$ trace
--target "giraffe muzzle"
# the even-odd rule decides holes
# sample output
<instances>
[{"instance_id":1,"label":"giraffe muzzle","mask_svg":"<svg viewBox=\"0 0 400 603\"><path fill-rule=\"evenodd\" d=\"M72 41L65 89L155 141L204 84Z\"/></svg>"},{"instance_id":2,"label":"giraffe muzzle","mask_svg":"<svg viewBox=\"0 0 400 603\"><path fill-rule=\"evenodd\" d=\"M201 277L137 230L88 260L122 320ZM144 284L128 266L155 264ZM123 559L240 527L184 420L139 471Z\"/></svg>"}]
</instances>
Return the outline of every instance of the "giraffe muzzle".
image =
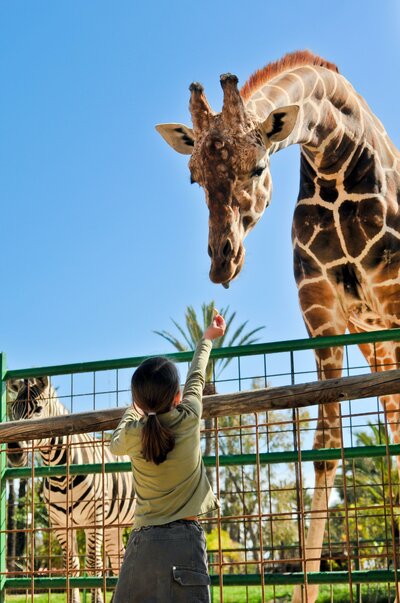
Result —
<instances>
[{"instance_id":1,"label":"giraffe muzzle","mask_svg":"<svg viewBox=\"0 0 400 603\"><path fill-rule=\"evenodd\" d=\"M216 284L222 284L224 288L228 289L231 281L233 281L240 273L244 263L245 253L244 247L240 246L238 251L234 256L232 255L226 259L220 257L216 258L212 257L211 267L209 275L212 282Z\"/></svg>"}]
</instances>

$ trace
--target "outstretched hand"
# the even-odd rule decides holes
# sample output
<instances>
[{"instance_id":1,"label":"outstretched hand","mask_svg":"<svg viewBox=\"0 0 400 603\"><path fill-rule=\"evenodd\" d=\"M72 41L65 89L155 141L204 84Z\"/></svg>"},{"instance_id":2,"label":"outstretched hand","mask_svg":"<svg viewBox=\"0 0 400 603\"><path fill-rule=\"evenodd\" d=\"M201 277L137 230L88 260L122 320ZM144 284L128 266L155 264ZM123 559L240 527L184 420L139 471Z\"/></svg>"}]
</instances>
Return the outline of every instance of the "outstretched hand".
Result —
<instances>
[{"instance_id":1,"label":"outstretched hand","mask_svg":"<svg viewBox=\"0 0 400 603\"><path fill-rule=\"evenodd\" d=\"M215 315L213 319L212 324L208 327L204 333L204 337L207 339L214 340L224 335L226 328L226 324L224 319L222 315L215 311Z\"/></svg>"}]
</instances>

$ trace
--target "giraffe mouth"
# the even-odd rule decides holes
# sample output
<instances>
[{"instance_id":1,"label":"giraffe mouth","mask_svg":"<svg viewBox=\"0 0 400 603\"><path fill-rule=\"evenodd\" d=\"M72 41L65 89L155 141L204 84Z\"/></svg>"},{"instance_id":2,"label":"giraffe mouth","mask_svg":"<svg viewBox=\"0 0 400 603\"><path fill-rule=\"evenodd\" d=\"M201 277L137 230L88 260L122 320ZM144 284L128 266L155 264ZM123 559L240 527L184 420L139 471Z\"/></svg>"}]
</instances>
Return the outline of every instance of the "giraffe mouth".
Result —
<instances>
[{"instance_id":1,"label":"giraffe mouth","mask_svg":"<svg viewBox=\"0 0 400 603\"><path fill-rule=\"evenodd\" d=\"M230 264L227 270L223 270L222 275L219 269L212 266L210 273L210 279L216 284L221 284L225 289L229 288L232 281L237 278L241 271L244 263L245 254L243 246L234 260Z\"/></svg>"}]
</instances>

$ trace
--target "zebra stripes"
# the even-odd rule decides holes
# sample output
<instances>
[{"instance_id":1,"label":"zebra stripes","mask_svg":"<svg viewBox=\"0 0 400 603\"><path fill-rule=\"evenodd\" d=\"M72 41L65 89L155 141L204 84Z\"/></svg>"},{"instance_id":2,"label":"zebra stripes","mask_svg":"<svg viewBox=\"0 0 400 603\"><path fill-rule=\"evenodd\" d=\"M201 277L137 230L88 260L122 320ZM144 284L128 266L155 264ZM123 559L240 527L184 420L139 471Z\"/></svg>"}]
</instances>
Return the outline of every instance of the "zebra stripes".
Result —
<instances>
[{"instance_id":1,"label":"zebra stripes","mask_svg":"<svg viewBox=\"0 0 400 603\"><path fill-rule=\"evenodd\" d=\"M124 553L120 524L132 524L134 514L133 487L133 473L108 473L84 475L70 475L67 469L67 475L45 478L43 488L43 498L49 513L50 524L63 550L65 564L71 577L78 575L80 568L76 536L76 528L84 529L86 542L86 570L89 575L103 575L104 561L107 555L113 573L117 576ZM73 465L114 462L118 460L111 453L108 447L88 434L76 434L74 435L35 440L35 450L39 450L44 466ZM67 410L62 404L47 377L10 381L7 388L16 397L11 404L11 415L14 420L51 417L68 414ZM10 463L14 465L25 465L27 458L26 443L21 442L13 445L9 455ZM104 603L100 589L92 590L92 603ZM72 589L72 603L80 603L79 589ZM130 459L121 457L122 461Z\"/></svg>"}]
</instances>

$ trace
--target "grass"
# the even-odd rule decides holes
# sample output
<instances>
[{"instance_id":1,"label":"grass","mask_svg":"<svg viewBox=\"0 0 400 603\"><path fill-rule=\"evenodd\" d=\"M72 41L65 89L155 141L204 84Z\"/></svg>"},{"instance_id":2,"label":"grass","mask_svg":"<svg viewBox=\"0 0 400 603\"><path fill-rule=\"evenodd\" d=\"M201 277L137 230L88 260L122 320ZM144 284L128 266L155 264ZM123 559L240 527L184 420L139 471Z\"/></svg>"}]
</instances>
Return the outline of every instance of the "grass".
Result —
<instances>
[{"instance_id":1,"label":"grass","mask_svg":"<svg viewBox=\"0 0 400 603\"><path fill-rule=\"evenodd\" d=\"M54 592L49 593L45 593L34 595L29 594L23 595L10 595L6 594L5 603L31 603L32 601L35 603L67 603L67 598L64 592L58 593ZM91 592L87 591L86 598L81 592L81 603L90 603L90 593ZM112 592L107 593L107 597L106 602L109 603L111 600Z\"/></svg>"},{"instance_id":2,"label":"grass","mask_svg":"<svg viewBox=\"0 0 400 603\"><path fill-rule=\"evenodd\" d=\"M265 596L263 601L261 587L255 586L250 587L224 587L223 594L223 603L290 603L292 590L292 587L277 587L274 589L270 587L264 589ZM5 603L66 603L67 599L65 593L57 593L53 592L44 594L32 595L28 593L25 595L12 595L6 594ZM386 586L375 586L363 585L361 590L362 594L362 603L392 603L394 600L394 589L392 588L389 595L388 590ZM349 586L336 586L332 589L328 586L322 586L316 603L349 603L350 599ZM214 587L212 590L212 603L221 603L219 588ZM90 603L90 595L88 590L85 598L81 593L81 603ZM353 587L353 601L358 603L356 587ZM107 603L111 601L111 593L107 593Z\"/></svg>"},{"instance_id":3,"label":"grass","mask_svg":"<svg viewBox=\"0 0 400 603\"><path fill-rule=\"evenodd\" d=\"M254 586L252 587L225 587L223 594L223 603L291 603L292 587L277 587L274 589L270 587L264 589L264 599L263 601L261 587ZM392 603L394 600L394 588L391 589L390 596L386 586L364 585L361 587L362 603ZM321 586L320 589L317 603L351 603L350 594L348 586L345 585L332 588L328 586ZM219 589L214 588L212 603L220 603ZM353 587L353 602L358 603L357 592L356 587Z\"/></svg>"}]
</instances>

